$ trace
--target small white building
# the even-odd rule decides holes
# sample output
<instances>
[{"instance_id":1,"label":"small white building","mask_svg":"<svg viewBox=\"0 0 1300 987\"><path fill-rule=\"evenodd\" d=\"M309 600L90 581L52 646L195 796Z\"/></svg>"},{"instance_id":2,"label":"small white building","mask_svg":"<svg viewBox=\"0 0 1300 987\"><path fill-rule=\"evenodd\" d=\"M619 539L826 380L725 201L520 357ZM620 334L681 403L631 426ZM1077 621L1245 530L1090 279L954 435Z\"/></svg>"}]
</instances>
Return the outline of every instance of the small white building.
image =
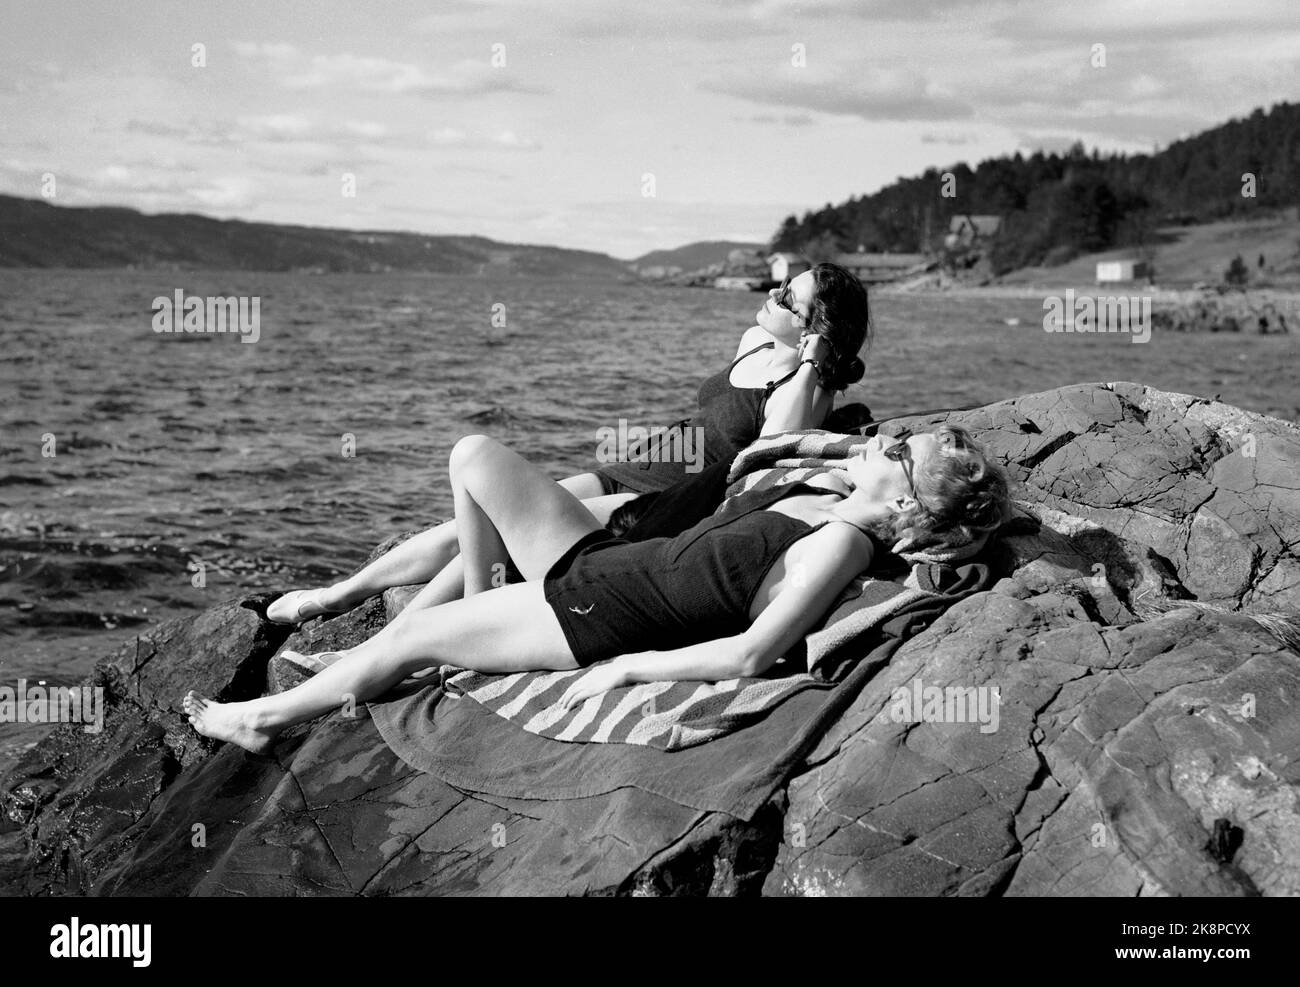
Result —
<instances>
[{"instance_id":1,"label":"small white building","mask_svg":"<svg viewBox=\"0 0 1300 987\"><path fill-rule=\"evenodd\" d=\"M808 260L799 254L787 252L776 252L765 258L770 266L770 278L777 283L784 281L787 277L792 278L811 269L811 265Z\"/></svg>"},{"instance_id":2,"label":"small white building","mask_svg":"<svg viewBox=\"0 0 1300 987\"><path fill-rule=\"evenodd\" d=\"M1148 265L1143 261L1135 259L1113 259L1115 260L1098 261L1096 265L1096 282L1099 284L1129 282L1144 280L1148 277L1149 271Z\"/></svg>"}]
</instances>

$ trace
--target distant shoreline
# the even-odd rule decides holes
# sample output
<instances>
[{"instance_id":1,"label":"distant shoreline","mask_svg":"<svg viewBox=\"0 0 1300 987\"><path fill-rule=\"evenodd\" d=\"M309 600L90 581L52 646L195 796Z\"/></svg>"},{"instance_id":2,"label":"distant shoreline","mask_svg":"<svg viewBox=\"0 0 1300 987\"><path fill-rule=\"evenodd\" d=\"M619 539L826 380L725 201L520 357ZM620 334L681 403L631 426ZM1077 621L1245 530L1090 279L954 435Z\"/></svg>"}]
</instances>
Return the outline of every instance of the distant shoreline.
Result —
<instances>
[{"instance_id":1,"label":"distant shoreline","mask_svg":"<svg viewBox=\"0 0 1300 987\"><path fill-rule=\"evenodd\" d=\"M906 288L893 285L879 285L872 288L873 293L894 296L911 295L933 297L964 297L1032 299L1072 289L1078 297L1120 295L1148 297L1155 303L1184 303L1203 298L1257 297L1263 300L1300 302L1300 287L1247 287L1240 289L1230 289L1220 295L1215 288L1203 289L1167 287L1119 283L1112 285L1061 282L1057 283L970 285L956 285L945 287Z\"/></svg>"}]
</instances>

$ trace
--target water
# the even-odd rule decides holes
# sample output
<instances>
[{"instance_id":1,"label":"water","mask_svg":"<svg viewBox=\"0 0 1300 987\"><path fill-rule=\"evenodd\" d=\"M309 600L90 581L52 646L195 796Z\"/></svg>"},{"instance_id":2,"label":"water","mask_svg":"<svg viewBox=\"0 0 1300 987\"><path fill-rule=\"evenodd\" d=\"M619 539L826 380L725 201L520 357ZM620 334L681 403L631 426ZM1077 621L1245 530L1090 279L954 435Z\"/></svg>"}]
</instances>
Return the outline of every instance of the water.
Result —
<instances>
[{"instance_id":1,"label":"water","mask_svg":"<svg viewBox=\"0 0 1300 987\"><path fill-rule=\"evenodd\" d=\"M668 423L690 413L699 381L728 363L760 300L758 295L630 284L448 278L417 275L192 274L118 271L0 271L0 424L0 686L40 677L52 684L77 682L98 658L160 620L200 610L239 593L319 584L353 568L382 537L449 516L446 458L457 436L470 432L491 433L557 477L591 468L600 426ZM1149 345L1132 345L1128 336L1043 333L1041 299L879 295L874 300L877 336L865 382L850 389L844 400L866 402L878 417L929 408L979 403L1080 381L1129 379L1207 396L1283 417L1300 418L1296 387L1296 337L1155 335ZM152 332L152 299L179 289L191 295L255 295L261 297L261 339L252 346L233 336L167 336ZM0 773L15 749L35 741L43 728L0 724ZM355 436L355 457L343 456L344 435ZM199 563L207 585L191 585Z\"/></svg>"}]
</instances>

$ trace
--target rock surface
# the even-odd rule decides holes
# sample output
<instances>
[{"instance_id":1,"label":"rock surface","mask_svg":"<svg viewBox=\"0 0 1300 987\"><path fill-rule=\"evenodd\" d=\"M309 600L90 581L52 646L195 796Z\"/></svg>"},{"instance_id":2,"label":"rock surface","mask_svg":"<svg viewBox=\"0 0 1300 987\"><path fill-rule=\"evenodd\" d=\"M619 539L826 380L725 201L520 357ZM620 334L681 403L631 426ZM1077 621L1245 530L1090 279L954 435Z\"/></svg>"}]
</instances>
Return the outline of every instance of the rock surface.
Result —
<instances>
[{"instance_id":1,"label":"rock surface","mask_svg":"<svg viewBox=\"0 0 1300 987\"><path fill-rule=\"evenodd\" d=\"M1189 332L1242 332L1256 334L1284 334L1295 330L1300 321L1300 299L1293 293L1251 288L1217 291L1209 290L1185 292L1162 293L1152 315L1153 327L1166 331Z\"/></svg>"},{"instance_id":2,"label":"rock surface","mask_svg":"<svg viewBox=\"0 0 1300 987\"><path fill-rule=\"evenodd\" d=\"M0 888L14 894L523 894L1300 895L1300 662L1266 614L1300 612L1300 428L1212 402L1121 383L1066 387L965 412L907 420L914 428L946 419L969 427L1012 472L1022 512L997 550L1007 578L956 607L894 654L788 782L751 821L690 809L636 789L563 802L524 801L464 792L404 764L384 744L362 707L351 719L338 713L290 731L267 758L196 738L178 710L188 687L228 700L249 697L275 684L273 654L287 643L297 651L347 647L384 625L400 593L294 633L260 619L268 598L240 600L158 627L97 667L94 682L106 689L107 725L98 736L64 725L26 755L2 785L6 821L0 831ZM920 687L997 689L997 722L900 722L897 696Z\"/></svg>"}]
</instances>

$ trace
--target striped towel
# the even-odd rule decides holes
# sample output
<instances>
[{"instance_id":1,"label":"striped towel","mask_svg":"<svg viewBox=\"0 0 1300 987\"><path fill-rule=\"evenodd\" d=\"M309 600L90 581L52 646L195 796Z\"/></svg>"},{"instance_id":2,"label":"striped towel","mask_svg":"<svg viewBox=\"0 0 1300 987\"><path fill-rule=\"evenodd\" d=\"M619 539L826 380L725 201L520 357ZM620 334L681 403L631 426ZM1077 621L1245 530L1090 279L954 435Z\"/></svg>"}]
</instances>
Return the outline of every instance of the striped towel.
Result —
<instances>
[{"instance_id":1,"label":"striped towel","mask_svg":"<svg viewBox=\"0 0 1300 987\"><path fill-rule=\"evenodd\" d=\"M816 430L801 430L763 436L739 452L733 461L728 477L730 485L727 492L729 498L746 491L765 489L778 483L797 482L838 469L844 469L846 461L864 449L871 438L856 434L845 434Z\"/></svg>"},{"instance_id":2,"label":"striped towel","mask_svg":"<svg viewBox=\"0 0 1300 987\"><path fill-rule=\"evenodd\" d=\"M466 695L532 733L562 741L639 744L666 750L687 749L757 721L779 703L798 692L813 688L828 689L835 683L820 673L822 661L917 601L944 595L931 585L917 582L924 567L918 566L901 582L863 576L851 583L823 623L805 637L804 646L789 654L774 670L778 677L737 678L713 683L682 681L640 683L615 689L566 711L558 703L566 691L586 670L519 673L501 676L443 666L443 683L449 695ZM846 672L848 666L841 662L839 672Z\"/></svg>"}]
</instances>

